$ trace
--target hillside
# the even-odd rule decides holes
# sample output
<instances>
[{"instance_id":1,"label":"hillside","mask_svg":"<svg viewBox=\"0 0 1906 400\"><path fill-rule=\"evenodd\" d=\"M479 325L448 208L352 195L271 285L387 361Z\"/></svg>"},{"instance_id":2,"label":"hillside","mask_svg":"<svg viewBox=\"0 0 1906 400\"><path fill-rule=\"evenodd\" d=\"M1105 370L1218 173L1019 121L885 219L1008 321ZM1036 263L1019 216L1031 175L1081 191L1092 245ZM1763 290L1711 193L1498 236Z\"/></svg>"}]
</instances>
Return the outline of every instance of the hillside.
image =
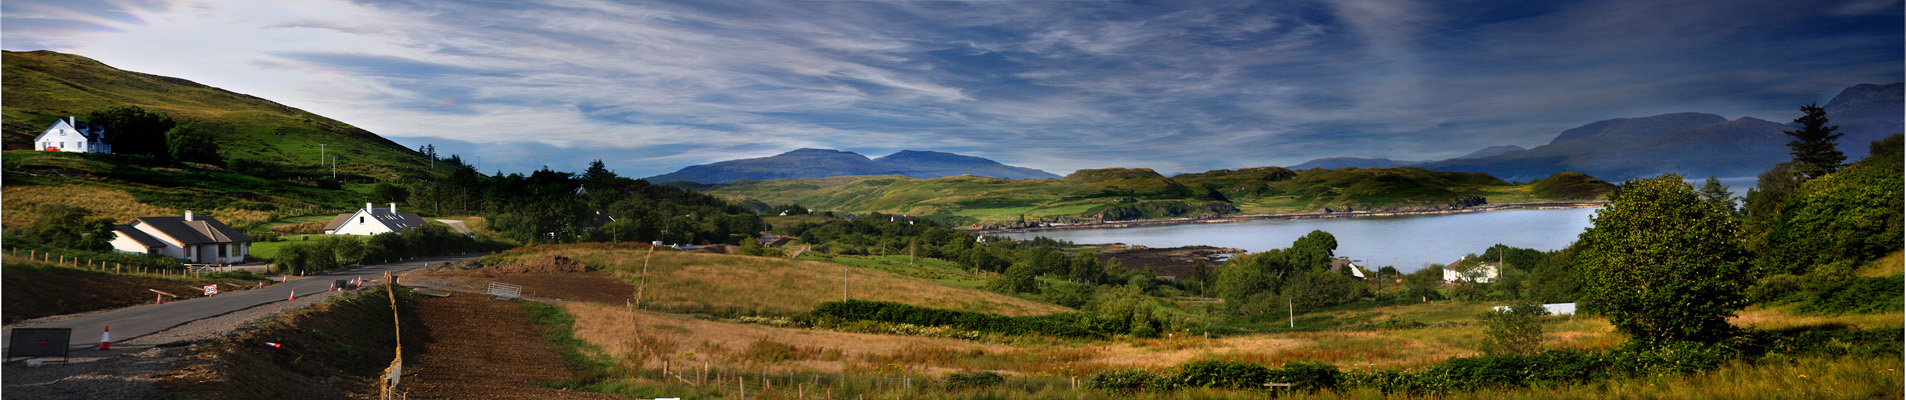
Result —
<instances>
[{"instance_id":1,"label":"hillside","mask_svg":"<svg viewBox=\"0 0 1906 400\"><path fill-rule=\"evenodd\" d=\"M869 175L899 175L920 179L926 179L964 175L1013 179L1048 179L1059 177L1041 170L1006 165L984 158L939 152L905 150L873 160L854 152L825 149L799 149L774 156L757 158L724 161L686 167L676 172L646 178L653 182L685 181L704 184L718 184L741 180L793 179Z\"/></svg>"},{"instance_id":2,"label":"hillside","mask_svg":"<svg viewBox=\"0 0 1906 400\"><path fill-rule=\"evenodd\" d=\"M320 143L326 156L337 155L337 170L342 180L382 178L392 173L408 177L429 176L426 157L387 139L348 124L265 99L198 84L189 80L121 70L82 56L46 51L18 52L7 51L3 53L4 72L0 77L6 89L4 105L0 107L0 128L3 132L5 150L29 149L29 141L59 117L78 116L116 106L133 106L165 114L182 123L192 123L215 133L224 159L252 159L274 163L284 174L306 176L329 175L330 169L320 162ZM160 134L164 132L121 132L108 127L108 136L122 143L117 134Z\"/></svg>"},{"instance_id":3,"label":"hillside","mask_svg":"<svg viewBox=\"0 0 1906 400\"><path fill-rule=\"evenodd\" d=\"M705 188L708 193L735 199L750 199L772 204L799 204L816 209L852 212L875 212L942 218L958 223L1013 223L1020 219L1054 221L1122 220L1254 214L1314 212L1324 210L1368 210L1441 208L1491 203L1592 200L1606 193L1613 186L1582 174L1563 175L1551 188L1512 184L1484 174L1434 171L1416 168L1311 170L1294 171L1277 166L1234 170L1219 170L1166 177L1148 169L1114 169L1080 170L1060 180L1015 180L966 176L916 179L896 175L739 181Z\"/></svg>"}]
</instances>

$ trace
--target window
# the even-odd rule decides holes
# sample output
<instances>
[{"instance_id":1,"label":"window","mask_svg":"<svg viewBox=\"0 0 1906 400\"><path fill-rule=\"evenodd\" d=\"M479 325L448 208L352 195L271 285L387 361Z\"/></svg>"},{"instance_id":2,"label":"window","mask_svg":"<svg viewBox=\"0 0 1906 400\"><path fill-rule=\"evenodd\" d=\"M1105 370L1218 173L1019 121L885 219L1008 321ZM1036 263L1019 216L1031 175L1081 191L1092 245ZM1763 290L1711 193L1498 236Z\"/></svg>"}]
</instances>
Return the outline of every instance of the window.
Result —
<instances>
[{"instance_id":1,"label":"window","mask_svg":"<svg viewBox=\"0 0 1906 400\"><path fill-rule=\"evenodd\" d=\"M365 223L365 217L360 216L360 224Z\"/></svg>"},{"instance_id":2,"label":"window","mask_svg":"<svg viewBox=\"0 0 1906 400\"><path fill-rule=\"evenodd\" d=\"M218 256L222 258L228 256L228 250L231 245L227 244L222 245L218 245L219 252Z\"/></svg>"},{"instance_id":3,"label":"window","mask_svg":"<svg viewBox=\"0 0 1906 400\"><path fill-rule=\"evenodd\" d=\"M65 147L64 144L63 140L62 142L58 142L59 144L59 146L57 147L63 148Z\"/></svg>"}]
</instances>

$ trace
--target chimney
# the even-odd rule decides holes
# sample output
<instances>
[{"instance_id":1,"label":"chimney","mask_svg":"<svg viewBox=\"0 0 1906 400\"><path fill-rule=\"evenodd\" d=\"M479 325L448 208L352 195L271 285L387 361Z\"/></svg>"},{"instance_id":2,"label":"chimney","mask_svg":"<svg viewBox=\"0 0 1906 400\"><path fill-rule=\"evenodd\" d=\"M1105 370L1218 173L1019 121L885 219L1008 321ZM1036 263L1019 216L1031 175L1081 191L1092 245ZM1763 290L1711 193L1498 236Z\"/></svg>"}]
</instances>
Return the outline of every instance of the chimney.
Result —
<instances>
[{"instance_id":1,"label":"chimney","mask_svg":"<svg viewBox=\"0 0 1906 400\"><path fill-rule=\"evenodd\" d=\"M187 221L195 221L193 211L189 210L186 210L184 216L184 220Z\"/></svg>"},{"instance_id":2,"label":"chimney","mask_svg":"<svg viewBox=\"0 0 1906 400\"><path fill-rule=\"evenodd\" d=\"M396 203L392 202L393 203L389 203L390 209L390 213L394 215L398 214L397 213Z\"/></svg>"}]
</instances>

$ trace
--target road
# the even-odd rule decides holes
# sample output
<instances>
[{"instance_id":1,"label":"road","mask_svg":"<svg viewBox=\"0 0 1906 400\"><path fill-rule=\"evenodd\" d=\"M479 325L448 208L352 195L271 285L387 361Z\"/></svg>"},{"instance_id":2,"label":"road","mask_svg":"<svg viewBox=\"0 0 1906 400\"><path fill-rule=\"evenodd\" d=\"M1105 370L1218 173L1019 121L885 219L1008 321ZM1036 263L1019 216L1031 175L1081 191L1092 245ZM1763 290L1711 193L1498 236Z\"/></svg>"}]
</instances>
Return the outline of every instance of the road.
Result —
<instances>
[{"instance_id":1,"label":"road","mask_svg":"<svg viewBox=\"0 0 1906 400\"><path fill-rule=\"evenodd\" d=\"M71 350L94 349L98 348L97 334L109 326L113 342L129 340L159 332L194 321L288 299L294 291L302 296L326 291L337 280L347 280L361 276L367 281L374 281L388 272L393 274L431 264L480 258L482 254L476 255L431 258L345 270L303 277L291 276L288 281L258 289L219 294L215 296L130 307L58 321L11 327L0 335L0 346L9 346L12 328L72 328Z\"/></svg>"}]
</instances>

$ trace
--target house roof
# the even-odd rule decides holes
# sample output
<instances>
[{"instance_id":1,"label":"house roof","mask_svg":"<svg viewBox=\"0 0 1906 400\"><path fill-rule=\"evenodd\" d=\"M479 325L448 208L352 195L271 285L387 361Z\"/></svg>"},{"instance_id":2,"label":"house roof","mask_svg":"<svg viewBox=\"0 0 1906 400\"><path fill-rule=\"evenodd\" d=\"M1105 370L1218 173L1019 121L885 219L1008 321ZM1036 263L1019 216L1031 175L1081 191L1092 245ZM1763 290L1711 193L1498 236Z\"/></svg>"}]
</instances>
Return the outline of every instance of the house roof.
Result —
<instances>
[{"instance_id":1,"label":"house roof","mask_svg":"<svg viewBox=\"0 0 1906 400\"><path fill-rule=\"evenodd\" d=\"M186 221L184 217L168 216L144 217L135 218L135 223L143 223L151 226L165 235L177 241L182 245L250 242L249 237L214 218L208 217L198 217L191 221Z\"/></svg>"},{"instance_id":2,"label":"house roof","mask_svg":"<svg viewBox=\"0 0 1906 400\"><path fill-rule=\"evenodd\" d=\"M167 246L164 242L134 227L130 224L114 225L115 230L120 234L133 240L146 248L162 248Z\"/></svg>"},{"instance_id":3,"label":"house roof","mask_svg":"<svg viewBox=\"0 0 1906 400\"><path fill-rule=\"evenodd\" d=\"M323 229L325 231L333 231L343 226L356 213L345 213L339 215L325 225Z\"/></svg>"}]
</instances>

